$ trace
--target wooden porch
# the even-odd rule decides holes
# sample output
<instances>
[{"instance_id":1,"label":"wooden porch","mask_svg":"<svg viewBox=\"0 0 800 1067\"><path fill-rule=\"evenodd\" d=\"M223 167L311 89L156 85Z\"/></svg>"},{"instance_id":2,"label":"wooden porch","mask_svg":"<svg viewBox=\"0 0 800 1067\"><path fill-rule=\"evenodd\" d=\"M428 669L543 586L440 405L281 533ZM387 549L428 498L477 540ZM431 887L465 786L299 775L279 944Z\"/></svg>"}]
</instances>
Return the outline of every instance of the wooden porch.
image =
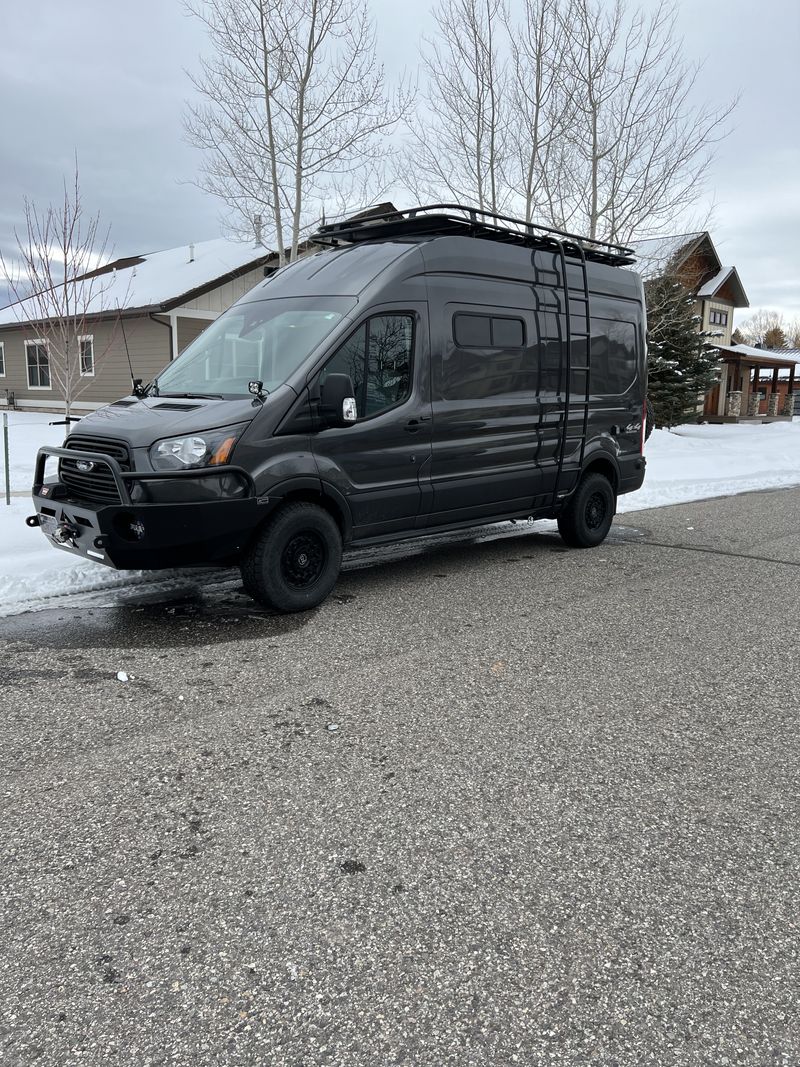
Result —
<instances>
[{"instance_id":1,"label":"wooden porch","mask_svg":"<svg viewBox=\"0 0 800 1067\"><path fill-rule=\"evenodd\" d=\"M761 423L790 421L794 415L796 360L783 358L772 352L764 351L744 345L720 347L721 373L719 382L706 395L703 414L707 421L713 423Z\"/></svg>"}]
</instances>

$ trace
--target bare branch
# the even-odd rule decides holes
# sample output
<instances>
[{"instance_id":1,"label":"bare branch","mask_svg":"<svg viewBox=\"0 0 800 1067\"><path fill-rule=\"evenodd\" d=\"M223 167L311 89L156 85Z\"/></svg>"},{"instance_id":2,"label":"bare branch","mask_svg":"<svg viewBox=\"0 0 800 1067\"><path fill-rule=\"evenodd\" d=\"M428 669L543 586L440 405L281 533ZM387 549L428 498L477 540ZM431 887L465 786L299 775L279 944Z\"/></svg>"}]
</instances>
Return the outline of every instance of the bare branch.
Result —
<instances>
[{"instance_id":1,"label":"bare branch","mask_svg":"<svg viewBox=\"0 0 800 1067\"><path fill-rule=\"evenodd\" d=\"M393 94L387 93L383 68L376 62L374 32L366 4L358 0L196 0L187 9L207 27L213 55L202 62L200 73L191 78L202 102L186 107L185 128L188 140L204 153L197 185L221 199L228 209L227 223L238 235L252 235L254 216L261 215L282 261L296 257L301 237L321 214L329 197L338 207L347 189L360 198L366 177L376 177L375 160L391 156L382 143L410 105L414 92L404 83Z\"/></svg>"}]
</instances>

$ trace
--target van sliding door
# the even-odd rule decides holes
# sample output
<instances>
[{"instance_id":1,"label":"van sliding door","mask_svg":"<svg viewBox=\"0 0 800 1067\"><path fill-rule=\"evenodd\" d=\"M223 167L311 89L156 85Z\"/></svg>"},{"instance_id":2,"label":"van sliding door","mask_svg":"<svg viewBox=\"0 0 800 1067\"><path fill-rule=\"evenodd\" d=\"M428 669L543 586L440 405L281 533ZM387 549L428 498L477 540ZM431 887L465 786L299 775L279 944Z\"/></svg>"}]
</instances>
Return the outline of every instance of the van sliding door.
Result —
<instances>
[{"instance_id":1,"label":"van sliding door","mask_svg":"<svg viewBox=\"0 0 800 1067\"><path fill-rule=\"evenodd\" d=\"M432 327L432 377L433 451L431 469L433 502L429 525L455 523L479 518L526 512L540 493L541 476L537 461L538 441L538 406L536 397L538 368L538 342L533 314L531 287L487 278L441 275L428 277Z\"/></svg>"}]
</instances>

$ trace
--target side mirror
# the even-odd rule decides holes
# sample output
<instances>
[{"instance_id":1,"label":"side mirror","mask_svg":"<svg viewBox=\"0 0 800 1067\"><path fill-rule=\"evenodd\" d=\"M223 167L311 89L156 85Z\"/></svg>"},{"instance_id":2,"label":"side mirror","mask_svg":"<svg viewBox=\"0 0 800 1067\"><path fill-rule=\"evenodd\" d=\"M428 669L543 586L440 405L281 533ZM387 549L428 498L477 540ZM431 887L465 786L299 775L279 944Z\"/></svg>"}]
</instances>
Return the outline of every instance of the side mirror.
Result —
<instances>
[{"instance_id":1,"label":"side mirror","mask_svg":"<svg viewBox=\"0 0 800 1067\"><path fill-rule=\"evenodd\" d=\"M320 414L328 426L345 426L350 425L357 421L357 408L354 389L350 375L334 373L327 376L321 387L320 394Z\"/></svg>"}]
</instances>

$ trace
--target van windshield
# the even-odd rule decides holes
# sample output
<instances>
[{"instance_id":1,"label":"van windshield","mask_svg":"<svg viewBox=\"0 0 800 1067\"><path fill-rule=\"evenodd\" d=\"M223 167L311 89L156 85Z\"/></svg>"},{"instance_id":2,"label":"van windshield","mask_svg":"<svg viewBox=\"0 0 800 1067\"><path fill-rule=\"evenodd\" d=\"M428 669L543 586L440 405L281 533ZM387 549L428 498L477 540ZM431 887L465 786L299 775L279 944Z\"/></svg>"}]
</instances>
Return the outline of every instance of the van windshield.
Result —
<instances>
[{"instance_id":1,"label":"van windshield","mask_svg":"<svg viewBox=\"0 0 800 1067\"><path fill-rule=\"evenodd\" d=\"M214 322L197 338L157 378L158 395L178 395L217 396L226 399L249 395L249 382L261 381L266 392L274 390L294 372L358 301L351 297L300 297L258 301L233 307Z\"/></svg>"}]
</instances>

